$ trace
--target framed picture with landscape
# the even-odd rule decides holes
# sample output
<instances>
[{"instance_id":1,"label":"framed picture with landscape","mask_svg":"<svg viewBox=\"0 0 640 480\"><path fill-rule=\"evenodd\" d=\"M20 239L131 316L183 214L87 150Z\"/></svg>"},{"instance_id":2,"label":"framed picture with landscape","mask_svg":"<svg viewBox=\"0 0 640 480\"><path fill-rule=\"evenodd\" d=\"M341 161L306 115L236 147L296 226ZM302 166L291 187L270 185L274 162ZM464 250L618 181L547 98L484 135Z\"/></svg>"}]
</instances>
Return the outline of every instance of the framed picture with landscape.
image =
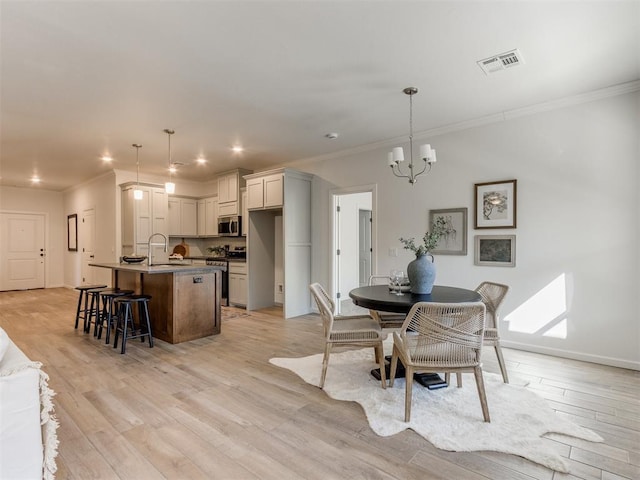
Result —
<instances>
[{"instance_id":1,"label":"framed picture with landscape","mask_svg":"<svg viewBox=\"0 0 640 480\"><path fill-rule=\"evenodd\" d=\"M475 235L474 264L478 266L494 266L515 267L515 235Z\"/></svg>"},{"instance_id":2,"label":"framed picture with landscape","mask_svg":"<svg viewBox=\"0 0 640 480\"><path fill-rule=\"evenodd\" d=\"M517 188L517 180L500 181L475 184L475 229L506 228L516 228Z\"/></svg>"},{"instance_id":3,"label":"framed picture with landscape","mask_svg":"<svg viewBox=\"0 0 640 480\"><path fill-rule=\"evenodd\" d=\"M446 255L467 255L467 208L451 208L451 209L429 210L429 231L433 231L434 224L438 221L444 226L445 232L440 239L436 248L432 250L431 254Z\"/></svg>"}]
</instances>

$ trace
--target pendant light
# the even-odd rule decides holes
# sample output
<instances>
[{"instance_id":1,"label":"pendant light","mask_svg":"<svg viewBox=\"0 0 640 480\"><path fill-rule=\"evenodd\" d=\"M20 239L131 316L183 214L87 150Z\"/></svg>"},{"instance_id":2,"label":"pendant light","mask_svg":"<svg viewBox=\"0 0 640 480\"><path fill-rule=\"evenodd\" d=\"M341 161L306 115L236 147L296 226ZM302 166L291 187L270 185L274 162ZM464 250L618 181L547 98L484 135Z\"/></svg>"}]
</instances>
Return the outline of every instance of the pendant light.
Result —
<instances>
[{"instance_id":1,"label":"pendant light","mask_svg":"<svg viewBox=\"0 0 640 480\"><path fill-rule=\"evenodd\" d=\"M411 185L415 185L418 176L424 173L429 173L433 164L437 162L435 150L428 144L421 145L419 148L419 157L424 163L423 167L420 171L416 172L414 165L413 148L413 96L418 93L417 87L406 87L402 92L409 96L409 147L410 159L407 173L402 171L401 165L404 160L404 151L402 147L395 147L388 154L388 164L391 168L394 175L403 178L407 178Z\"/></svg>"},{"instance_id":2,"label":"pendant light","mask_svg":"<svg viewBox=\"0 0 640 480\"><path fill-rule=\"evenodd\" d=\"M164 129L164 131L168 136L168 157L169 177L169 181L165 183L165 192L168 194L173 194L175 191L175 183L172 182L172 167L173 167L171 159L171 136L176 131L168 129Z\"/></svg>"},{"instance_id":3,"label":"pendant light","mask_svg":"<svg viewBox=\"0 0 640 480\"><path fill-rule=\"evenodd\" d=\"M131 145L136 148L136 187L133 192L135 200L143 200L143 192L140 188L139 181L139 149L143 146L140 144L135 144L135 143Z\"/></svg>"}]
</instances>

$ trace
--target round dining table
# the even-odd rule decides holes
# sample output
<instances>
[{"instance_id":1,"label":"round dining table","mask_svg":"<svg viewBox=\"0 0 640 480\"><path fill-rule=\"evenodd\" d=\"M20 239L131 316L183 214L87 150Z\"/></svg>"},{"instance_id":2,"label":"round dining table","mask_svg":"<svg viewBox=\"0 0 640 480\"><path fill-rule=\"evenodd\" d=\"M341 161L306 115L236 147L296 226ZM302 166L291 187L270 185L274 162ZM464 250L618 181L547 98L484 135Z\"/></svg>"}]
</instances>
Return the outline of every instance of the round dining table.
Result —
<instances>
[{"instance_id":1,"label":"round dining table","mask_svg":"<svg viewBox=\"0 0 640 480\"><path fill-rule=\"evenodd\" d=\"M403 295L396 295L395 291L391 291L389 285L376 285L356 288L350 291L349 295L355 305L372 310L400 313L408 313L415 303L420 302L456 303L471 302L477 302L482 300L480 294L474 291L456 287L442 286L434 286L431 294L415 294L408 292L404 292Z\"/></svg>"}]
</instances>

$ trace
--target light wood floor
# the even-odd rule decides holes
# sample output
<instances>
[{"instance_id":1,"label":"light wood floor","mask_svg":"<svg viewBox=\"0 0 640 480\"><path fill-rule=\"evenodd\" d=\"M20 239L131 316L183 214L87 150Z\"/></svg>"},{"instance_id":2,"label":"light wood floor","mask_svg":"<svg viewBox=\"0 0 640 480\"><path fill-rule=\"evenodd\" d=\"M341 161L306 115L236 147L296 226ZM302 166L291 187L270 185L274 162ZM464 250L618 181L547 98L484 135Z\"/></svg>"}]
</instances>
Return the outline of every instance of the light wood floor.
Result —
<instances>
[{"instance_id":1,"label":"light wood floor","mask_svg":"<svg viewBox=\"0 0 640 480\"><path fill-rule=\"evenodd\" d=\"M516 456L487 452L457 453L438 450L411 430L391 437L379 437L371 431L359 404L331 400L320 389L306 384L292 373L267 363L272 356L300 356L322 352L320 320L315 314L285 321L277 309L248 313L239 309L227 309L221 335L177 345L156 341L154 349L132 340L125 355L73 327L77 294L69 289L44 290L0 293L0 324L31 359L41 361L57 394L54 400L59 423L58 479L323 479L602 479L640 479L640 374L636 372L512 350L504 350L512 380L525 379L563 416L602 435L605 444L554 437L547 442L569 460L574 476L559 474ZM492 350L486 349L485 370L499 373Z\"/></svg>"}]
</instances>

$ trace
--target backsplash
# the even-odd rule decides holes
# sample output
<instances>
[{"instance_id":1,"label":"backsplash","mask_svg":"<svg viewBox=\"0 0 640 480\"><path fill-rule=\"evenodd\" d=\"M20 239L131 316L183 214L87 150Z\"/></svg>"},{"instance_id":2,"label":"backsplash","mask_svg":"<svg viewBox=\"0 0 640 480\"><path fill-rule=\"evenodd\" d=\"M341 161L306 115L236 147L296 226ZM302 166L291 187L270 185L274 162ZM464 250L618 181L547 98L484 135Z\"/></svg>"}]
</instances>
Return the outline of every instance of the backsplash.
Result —
<instances>
[{"instance_id":1,"label":"backsplash","mask_svg":"<svg viewBox=\"0 0 640 480\"><path fill-rule=\"evenodd\" d=\"M198 238L191 238L169 237L168 250L169 255L175 246L184 243L189 245L189 256L192 257L209 256L210 254L207 249L209 247L229 245L231 249L238 246L246 246L246 237L220 237Z\"/></svg>"}]
</instances>

